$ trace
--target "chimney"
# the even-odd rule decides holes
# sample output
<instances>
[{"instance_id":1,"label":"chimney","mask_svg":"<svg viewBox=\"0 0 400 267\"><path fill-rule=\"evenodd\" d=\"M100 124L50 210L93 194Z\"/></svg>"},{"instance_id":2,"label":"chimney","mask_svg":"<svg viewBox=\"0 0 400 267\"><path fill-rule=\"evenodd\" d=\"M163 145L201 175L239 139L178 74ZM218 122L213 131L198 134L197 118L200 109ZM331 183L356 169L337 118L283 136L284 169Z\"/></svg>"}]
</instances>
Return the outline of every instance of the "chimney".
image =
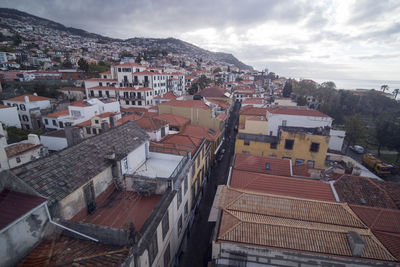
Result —
<instances>
[{"instance_id":1,"label":"chimney","mask_svg":"<svg viewBox=\"0 0 400 267\"><path fill-rule=\"evenodd\" d=\"M347 235L347 238L351 249L352 255L352 256L357 257L361 257L361 255L365 245L365 242L357 232L353 231L349 231Z\"/></svg>"},{"instance_id":2,"label":"chimney","mask_svg":"<svg viewBox=\"0 0 400 267\"><path fill-rule=\"evenodd\" d=\"M110 123L110 128L115 128L117 125L116 126L117 122L117 116L115 115L111 115L109 119Z\"/></svg>"},{"instance_id":3,"label":"chimney","mask_svg":"<svg viewBox=\"0 0 400 267\"><path fill-rule=\"evenodd\" d=\"M26 96L24 97L25 103L29 103L30 101L29 100L29 96Z\"/></svg>"}]
</instances>

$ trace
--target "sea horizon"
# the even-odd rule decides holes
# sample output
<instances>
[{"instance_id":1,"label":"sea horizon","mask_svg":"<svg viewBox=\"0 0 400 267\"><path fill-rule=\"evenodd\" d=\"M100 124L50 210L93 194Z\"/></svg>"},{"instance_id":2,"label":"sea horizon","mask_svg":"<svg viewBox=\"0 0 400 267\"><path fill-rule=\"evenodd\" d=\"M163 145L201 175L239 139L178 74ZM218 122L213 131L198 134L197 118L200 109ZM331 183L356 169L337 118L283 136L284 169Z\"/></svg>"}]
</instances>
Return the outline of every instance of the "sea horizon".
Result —
<instances>
[{"instance_id":1,"label":"sea horizon","mask_svg":"<svg viewBox=\"0 0 400 267\"><path fill-rule=\"evenodd\" d=\"M400 90L400 80L379 80L357 79L315 79L309 78L319 83L325 82L327 81L331 81L335 83L337 89L351 90L360 89L370 89L381 90L381 86L384 85L388 85L390 89L386 92L392 92L393 90L394 89L399 88Z\"/></svg>"}]
</instances>

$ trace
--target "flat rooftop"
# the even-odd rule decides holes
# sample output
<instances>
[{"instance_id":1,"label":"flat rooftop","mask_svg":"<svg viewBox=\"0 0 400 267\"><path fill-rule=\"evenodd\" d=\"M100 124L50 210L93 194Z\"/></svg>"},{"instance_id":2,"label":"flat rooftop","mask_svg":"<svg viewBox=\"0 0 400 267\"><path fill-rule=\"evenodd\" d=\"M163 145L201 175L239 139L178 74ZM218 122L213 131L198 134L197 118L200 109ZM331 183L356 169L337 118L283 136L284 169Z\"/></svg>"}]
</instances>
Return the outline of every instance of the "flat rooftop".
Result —
<instances>
[{"instance_id":1,"label":"flat rooftop","mask_svg":"<svg viewBox=\"0 0 400 267\"><path fill-rule=\"evenodd\" d=\"M133 174L154 178L158 177L165 178L169 178L184 156L183 156L153 152L149 152L149 157L144 164L141 165Z\"/></svg>"},{"instance_id":2,"label":"flat rooftop","mask_svg":"<svg viewBox=\"0 0 400 267\"><path fill-rule=\"evenodd\" d=\"M96 211L92 214L79 215L79 214L72 218L72 221L84 222L86 223L127 230L129 222L134 222L135 229L139 231L158 203L162 196L154 194L149 197L142 196L135 192L129 191L120 191L114 190L110 196L98 204Z\"/></svg>"}]
</instances>

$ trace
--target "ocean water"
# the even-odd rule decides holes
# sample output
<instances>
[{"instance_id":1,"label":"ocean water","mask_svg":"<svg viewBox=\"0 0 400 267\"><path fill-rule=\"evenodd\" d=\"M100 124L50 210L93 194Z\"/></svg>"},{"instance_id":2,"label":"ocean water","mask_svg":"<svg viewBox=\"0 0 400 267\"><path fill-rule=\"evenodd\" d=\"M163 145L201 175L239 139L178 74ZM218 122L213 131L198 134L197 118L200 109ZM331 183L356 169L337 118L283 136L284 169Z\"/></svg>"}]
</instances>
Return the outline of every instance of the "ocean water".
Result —
<instances>
[{"instance_id":1,"label":"ocean water","mask_svg":"<svg viewBox=\"0 0 400 267\"><path fill-rule=\"evenodd\" d=\"M398 88L400 89L400 80L364 80L348 79L324 80L318 79L314 79L316 82L321 83L325 81L333 81L336 85L337 89L370 89L381 90L381 86L384 85L388 85L390 90L385 92L392 92L394 88L395 89Z\"/></svg>"}]
</instances>

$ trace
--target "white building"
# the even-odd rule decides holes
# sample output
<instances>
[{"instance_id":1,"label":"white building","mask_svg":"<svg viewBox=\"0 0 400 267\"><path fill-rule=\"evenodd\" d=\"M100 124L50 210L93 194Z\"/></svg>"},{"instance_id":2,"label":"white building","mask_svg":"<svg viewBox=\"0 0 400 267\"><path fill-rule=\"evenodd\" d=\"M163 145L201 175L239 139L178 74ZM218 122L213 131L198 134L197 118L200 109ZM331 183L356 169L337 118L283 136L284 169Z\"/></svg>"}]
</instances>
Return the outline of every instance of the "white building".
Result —
<instances>
[{"instance_id":1,"label":"white building","mask_svg":"<svg viewBox=\"0 0 400 267\"><path fill-rule=\"evenodd\" d=\"M337 151L341 151L343 146L344 139L346 135L345 131L331 129L330 132L330 138L328 146L329 149Z\"/></svg>"},{"instance_id":2,"label":"white building","mask_svg":"<svg viewBox=\"0 0 400 267\"><path fill-rule=\"evenodd\" d=\"M71 103L67 110L58 111L53 113L48 114L43 116L43 124L46 129L62 129L66 126L72 126L83 122L89 120L95 116L110 112L115 113L120 113L120 107L119 102L109 99L101 99L91 98L93 99L74 101L76 102Z\"/></svg>"},{"instance_id":3,"label":"white building","mask_svg":"<svg viewBox=\"0 0 400 267\"><path fill-rule=\"evenodd\" d=\"M33 134L29 134L28 139L20 142L8 145L3 140L0 144L0 170L5 170L13 168L24 164L36 159L46 156L48 153L47 148L41 144L38 136Z\"/></svg>"},{"instance_id":4,"label":"white building","mask_svg":"<svg viewBox=\"0 0 400 267\"><path fill-rule=\"evenodd\" d=\"M277 136L279 126L301 127L312 128L321 127L332 126L333 119L330 117L316 110L303 109L291 108L272 108L268 109L266 115L268 123L268 131L269 135Z\"/></svg>"},{"instance_id":5,"label":"white building","mask_svg":"<svg viewBox=\"0 0 400 267\"><path fill-rule=\"evenodd\" d=\"M23 95L8 99L3 101L5 105L17 107L19 118L23 129L34 129L41 128L42 124L41 123L41 110L48 109L51 107L50 98L34 95L25 94Z\"/></svg>"},{"instance_id":6,"label":"white building","mask_svg":"<svg viewBox=\"0 0 400 267\"><path fill-rule=\"evenodd\" d=\"M19 128L21 128L21 124L18 115L18 111L16 106L10 107L12 106L4 105L0 105L0 122L6 126L10 127L11 126Z\"/></svg>"}]
</instances>

